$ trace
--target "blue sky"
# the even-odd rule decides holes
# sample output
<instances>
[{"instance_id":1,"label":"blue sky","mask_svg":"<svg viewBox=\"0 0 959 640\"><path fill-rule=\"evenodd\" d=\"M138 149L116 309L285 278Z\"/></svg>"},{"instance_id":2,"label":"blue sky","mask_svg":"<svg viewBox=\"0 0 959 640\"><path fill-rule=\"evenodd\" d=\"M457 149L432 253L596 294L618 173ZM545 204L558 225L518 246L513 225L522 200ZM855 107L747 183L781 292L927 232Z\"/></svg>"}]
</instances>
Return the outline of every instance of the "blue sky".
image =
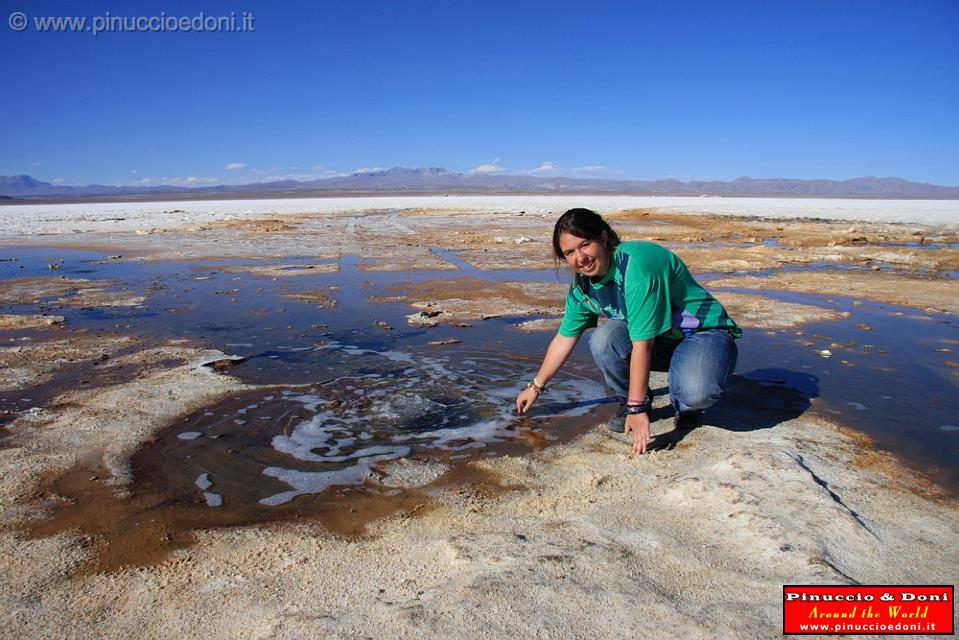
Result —
<instances>
[{"instance_id":1,"label":"blue sky","mask_svg":"<svg viewBox=\"0 0 959 640\"><path fill-rule=\"evenodd\" d=\"M41 0L2 0L0 16L0 107L4 123L0 146L0 175L23 174L66 184L219 184L288 178L309 179L375 167L438 166L448 170L624 178L731 179L741 176L845 179L865 175L896 176L926 182L959 186L959 3L954 0L911 2L816 0L737 2L470 2L460 1L272 2L57 2ZM49 16L121 17L198 15L252 14L255 31L242 33L37 32L35 18ZM14 32L8 16L18 11L28 16L27 29Z\"/></svg>"}]
</instances>

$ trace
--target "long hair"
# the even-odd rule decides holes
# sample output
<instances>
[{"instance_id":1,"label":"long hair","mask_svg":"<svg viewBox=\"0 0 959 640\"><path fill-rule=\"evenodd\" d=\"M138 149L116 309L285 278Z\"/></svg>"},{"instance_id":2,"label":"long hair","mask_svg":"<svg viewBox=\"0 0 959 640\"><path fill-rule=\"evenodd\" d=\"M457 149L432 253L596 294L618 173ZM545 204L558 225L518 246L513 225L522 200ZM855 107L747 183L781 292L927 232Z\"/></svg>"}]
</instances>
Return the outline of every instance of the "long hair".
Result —
<instances>
[{"instance_id":1,"label":"long hair","mask_svg":"<svg viewBox=\"0 0 959 640\"><path fill-rule=\"evenodd\" d=\"M621 243L619 236L601 216L592 210L584 208L576 208L566 211L555 223L552 239L554 255L558 263L566 262L559 240L562 233L568 233L577 237L590 240L601 241L604 231L607 235L606 248L611 258L613 250Z\"/></svg>"},{"instance_id":2,"label":"long hair","mask_svg":"<svg viewBox=\"0 0 959 640\"><path fill-rule=\"evenodd\" d=\"M567 233L580 238L597 241L602 241L603 231L608 236L605 245L611 265L613 251L621 243L621 239L608 223L597 213L589 209L583 208L575 208L567 211L558 219L554 227L552 242L557 269L566 260L559 242L561 234ZM585 294L585 288L578 275L574 271L572 286L580 288Z\"/></svg>"}]
</instances>

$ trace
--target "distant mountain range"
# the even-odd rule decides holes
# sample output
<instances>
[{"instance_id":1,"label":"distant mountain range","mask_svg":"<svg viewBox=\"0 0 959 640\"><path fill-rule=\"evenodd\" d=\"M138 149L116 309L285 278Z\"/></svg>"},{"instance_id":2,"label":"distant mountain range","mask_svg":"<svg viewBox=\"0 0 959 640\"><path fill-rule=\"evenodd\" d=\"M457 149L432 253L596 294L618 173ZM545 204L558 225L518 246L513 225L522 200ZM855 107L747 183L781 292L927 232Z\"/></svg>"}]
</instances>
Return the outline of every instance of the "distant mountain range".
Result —
<instances>
[{"instance_id":1,"label":"distant mountain range","mask_svg":"<svg viewBox=\"0 0 959 640\"><path fill-rule=\"evenodd\" d=\"M301 197L347 195L421 194L610 194L685 196L738 196L959 199L959 188L914 182L894 177L865 177L839 181L822 179L809 180L772 178L762 179L743 177L730 181L628 180L584 179L522 175L483 175L458 173L439 168L396 168L386 170L356 173L347 176L307 181L289 180L254 184L184 187L167 185L151 186L113 186L103 185L65 186L37 180L30 176L0 176L0 202L41 201L124 200Z\"/></svg>"}]
</instances>

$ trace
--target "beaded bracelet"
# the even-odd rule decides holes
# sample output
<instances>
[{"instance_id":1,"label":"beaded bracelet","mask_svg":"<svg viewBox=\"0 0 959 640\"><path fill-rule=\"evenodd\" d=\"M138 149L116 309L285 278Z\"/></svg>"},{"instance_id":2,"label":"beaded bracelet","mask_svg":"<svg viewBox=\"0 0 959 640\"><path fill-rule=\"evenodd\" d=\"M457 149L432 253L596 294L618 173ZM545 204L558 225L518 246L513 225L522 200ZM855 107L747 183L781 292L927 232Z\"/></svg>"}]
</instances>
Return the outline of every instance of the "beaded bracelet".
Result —
<instances>
[{"instance_id":1,"label":"beaded bracelet","mask_svg":"<svg viewBox=\"0 0 959 640\"><path fill-rule=\"evenodd\" d=\"M527 389L534 389L540 394L546 391L547 387L545 384L540 384L535 376L526 386Z\"/></svg>"}]
</instances>

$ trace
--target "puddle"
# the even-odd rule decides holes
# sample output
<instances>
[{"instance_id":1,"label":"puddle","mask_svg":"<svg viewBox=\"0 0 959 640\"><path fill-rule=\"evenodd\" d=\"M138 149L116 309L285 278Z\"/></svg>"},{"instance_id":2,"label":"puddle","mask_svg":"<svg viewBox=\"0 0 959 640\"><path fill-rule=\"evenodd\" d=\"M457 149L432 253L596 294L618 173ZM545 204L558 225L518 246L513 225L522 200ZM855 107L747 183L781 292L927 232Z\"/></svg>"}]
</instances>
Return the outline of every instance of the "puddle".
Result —
<instances>
[{"instance_id":1,"label":"puddle","mask_svg":"<svg viewBox=\"0 0 959 640\"><path fill-rule=\"evenodd\" d=\"M503 359L502 353L455 347L420 351L378 350L333 341L301 357L320 360L326 379L302 388L279 388L247 393L197 413L162 433L156 444L134 460L134 477L142 464L192 502L199 503L206 493L215 492L224 507L271 507L289 502L303 495L321 493L332 486L393 486L400 484L391 477L389 462L410 459L443 464L493 454L500 445L542 446L558 440L562 434L550 426L557 420L567 423L606 403L604 387L598 381L568 374L556 383L531 417L518 419L513 403L533 365Z\"/></svg>"},{"instance_id":2,"label":"puddle","mask_svg":"<svg viewBox=\"0 0 959 640\"><path fill-rule=\"evenodd\" d=\"M487 280L502 281L524 280L556 282L564 282L568 279L564 271L555 269L509 269L483 270L475 267L461 258L455 250L435 248L430 251L440 256L454 265L466 276ZM449 278L450 274L443 276Z\"/></svg>"},{"instance_id":3,"label":"puddle","mask_svg":"<svg viewBox=\"0 0 959 640\"><path fill-rule=\"evenodd\" d=\"M887 247L901 247L928 250L959 249L959 243L947 243L932 240L924 242L883 242L871 243L870 246Z\"/></svg>"},{"instance_id":4,"label":"puddle","mask_svg":"<svg viewBox=\"0 0 959 640\"><path fill-rule=\"evenodd\" d=\"M314 518L335 533L360 534L367 522L391 513L414 513L429 508L431 487L459 483L495 492L498 482L463 463L487 456L526 452L571 439L613 411L583 341L560 376L529 417L515 416L513 399L538 366L550 334L516 331L514 316L478 321L471 327L416 328L406 324L407 303L369 303L370 297L394 295L394 287L421 281L469 277L491 280L566 282L566 273L549 270L484 271L469 266L450 251L435 251L460 271L409 272L363 271L359 258L343 257L336 271L302 273L295 265L317 264L316 258L137 263L106 259L108 254L86 251L6 248L0 251L0 279L61 276L108 280L111 290L147 296L140 307L84 309L52 304L3 306L4 313L37 313L38 306L67 318L63 331L128 332L156 341L176 339L246 358L229 371L245 381L271 388L242 394L195 412L165 429L133 458L134 481L129 499L118 500L102 482L103 472L89 465L52 481L51 489L75 501L32 532L41 536L78 526L101 537L108 550L98 555L98 568L157 561L167 551L189 543L192 530L267 521ZM738 387L744 406L725 408L730 428L749 423L750 394L803 400L789 416L799 415L808 407L864 432L952 492L959 486L959 438L953 425L959 410L955 354L940 349L959 349L957 318L877 303L856 303L846 298L768 291L763 295L851 312L844 320L785 330L748 329L740 348ZM8 415L46 402L58 391L76 385L85 371L67 369L36 393L21 391L0 398ZM228 267L285 264L299 275L266 278ZM335 304L323 306L290 296L326 291ZM43 332L6 331L4 340L43 339Z\"/></svg>"},{"instance_id":5,"label":"puddle","mask_svg":"<svg viewBox=\"0 0 959 640\"><path fill-rule=\"evenodd\" d=\"M959 414L959 376L951 365L959 336L959 319L946 314L925 314L915 309L834 296L763 290L762 294L782 301L823 306L850 312L848 317L825 323L811 323L796 329L772 330L751 329L741 343L737 371L770 384L799 387L797 379L789 380L781 371L812 377L818 397L812 399L812 410L872 437L880 448L891 451L948 491L959 494L959 440L955 433L941 428ZM781 372L773 376L748 373L774 366ZM743 289L723 289L739 293L758 293ZM806 382L808 392L813 384Z\"/></svg>"}]
</instances>

